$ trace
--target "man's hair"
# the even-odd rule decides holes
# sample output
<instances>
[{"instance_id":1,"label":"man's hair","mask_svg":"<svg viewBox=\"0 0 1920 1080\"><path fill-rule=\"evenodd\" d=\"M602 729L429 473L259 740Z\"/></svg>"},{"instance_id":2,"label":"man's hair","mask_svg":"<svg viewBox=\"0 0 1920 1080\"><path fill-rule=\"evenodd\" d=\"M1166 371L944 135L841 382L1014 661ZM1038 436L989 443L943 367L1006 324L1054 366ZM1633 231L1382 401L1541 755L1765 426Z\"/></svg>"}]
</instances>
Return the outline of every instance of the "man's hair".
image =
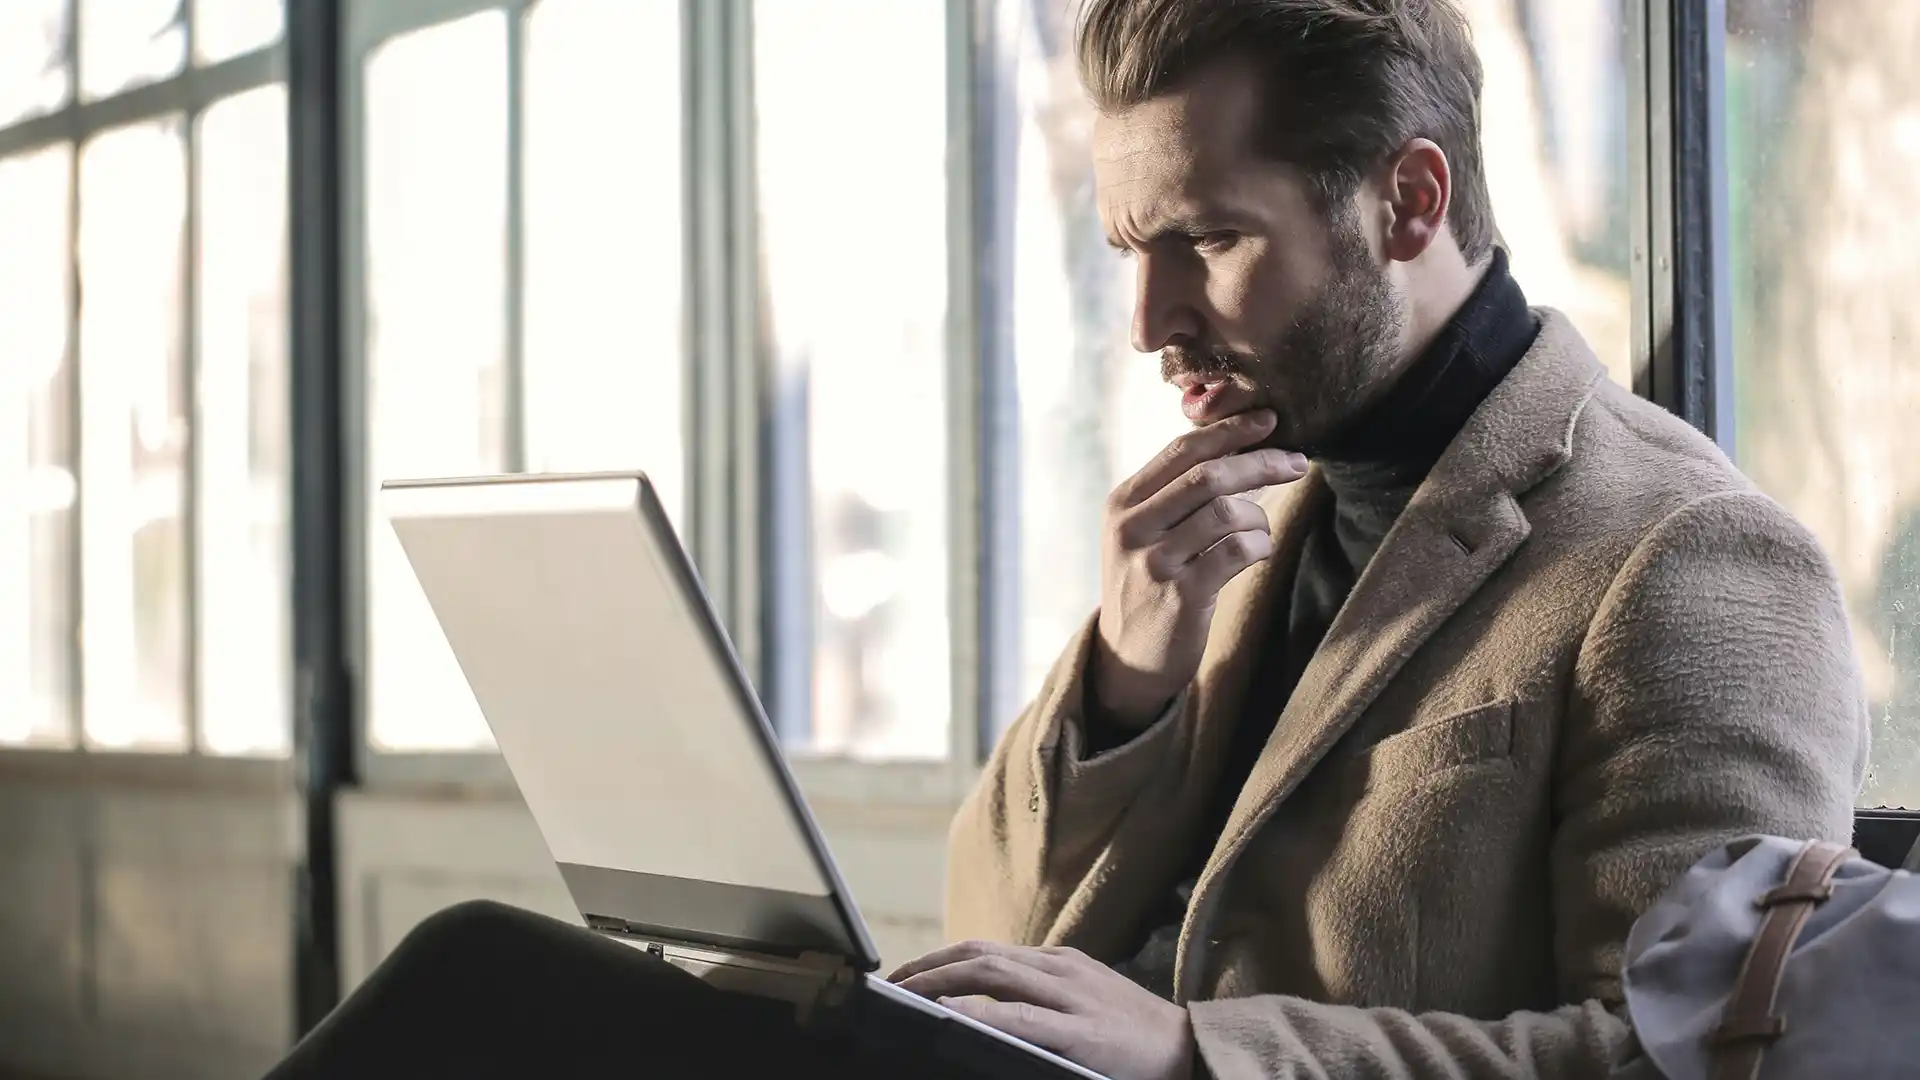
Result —
<instances>
[{"instance_id":1,"label":"man's hair","mask_svg":"<svg viewBox=\"0 0 1920 1080\"><path fill-rule=\"evenodd\" d=\"M1447 222L1468 263L1480 261L1494 243L1494 228L1478 138L1482 71L1466 20L1452 0L1086 0L1078 25L1078 56L1081 78L1096 107L1108 112L1129 108L1176 89L1202 68L1230 58L1249 61L1263 84L1257 140L1262 154L1302 169L1326 212L1353 194L1364 176L1416 136L1433 140L1448 158L1452 184Z\"/></svg>"}]
</instances>

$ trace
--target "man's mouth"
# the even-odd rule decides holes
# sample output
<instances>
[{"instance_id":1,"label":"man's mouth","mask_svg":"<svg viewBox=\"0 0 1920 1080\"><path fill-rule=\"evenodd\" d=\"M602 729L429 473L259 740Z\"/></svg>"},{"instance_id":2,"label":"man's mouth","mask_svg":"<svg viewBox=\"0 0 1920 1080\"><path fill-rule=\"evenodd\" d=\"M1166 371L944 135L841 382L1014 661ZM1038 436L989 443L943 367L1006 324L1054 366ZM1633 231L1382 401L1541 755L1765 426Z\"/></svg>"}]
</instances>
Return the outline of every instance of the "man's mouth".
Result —
<instances>
[{"instance_id":1,"label":"man's mouth","mask_svg":"<svg viewBox=\"0 0 1920 1080\"><path fill-rule=\"evenodd\" d=\"M1199 425L1212 423L1250 407L1252 397L1225 373L1198 374L1194 373L1180 373L1169 381L1182 392L1181 411L1190 422Z\"/></svg>"},{"instance_id":2,"label":"man's mouth","mask_svg":"<svg viewBox=\"0 0 1920 1080\"><path fill-rule=\"evenodd\" d=\"M1182 400L1182 411L1190 421L1200 422L1202 416L1210 410L1210 406L1218 399L1220 392L1228 383L1224 378L1205 379L1197 378L1181 380Z\"/></svg>"}]
</instances>

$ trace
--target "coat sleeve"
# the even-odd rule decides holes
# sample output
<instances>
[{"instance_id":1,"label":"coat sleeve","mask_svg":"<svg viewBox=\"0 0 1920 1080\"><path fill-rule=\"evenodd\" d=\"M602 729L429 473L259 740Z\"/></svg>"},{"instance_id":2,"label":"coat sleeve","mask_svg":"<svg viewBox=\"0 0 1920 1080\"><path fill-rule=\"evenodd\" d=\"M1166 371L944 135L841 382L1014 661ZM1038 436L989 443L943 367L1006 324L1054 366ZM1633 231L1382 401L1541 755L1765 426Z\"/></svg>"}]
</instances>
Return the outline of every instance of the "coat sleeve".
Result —
<instances>
[{"instance_id":1,"label":"coat sleeve","mask_svg":"<svg viewBox=\"0 0 1920 1080\"><path fill-rule=\"evenodd\" d=\"M1719 845L1751 833L1847 841L1866 754L1867 708L1841 595L1831 567L1810 535L1773 502L1746 490L1705 497L1677 511L1649 533L1623 565L1595 613L1577 658L1555 768L1555 829L1549 852L1557 965L1564 1009L1492 1019L1334 1006L1275 996L1197 1003L1189 1006L1201 1055L1217 1080L1339 1077L1438 1080L1604 1077L1629 1046L1619 977L1630 925L1693 863Z\"/></svg>"},{"instance_id":2,"label":"coat sleeve","mask_svg":"<svg viewBox=\"0 0 1920 1080\"><path fill-rule=\"evenodd\" d=\"M978 782L953 821L949 837L945 932L949 940L979 939L1021 944L1044 944L1069 896L1093 873L1101 852L1126 815L1157 791L1177 789L1187 754L1186 693L1175 699L1154 723L1126 743L1088 758L1083 707L1088 666L1098 615L1082 626L1044 682L1035 699L999 741Z\"/></svg>"}]
</instances>

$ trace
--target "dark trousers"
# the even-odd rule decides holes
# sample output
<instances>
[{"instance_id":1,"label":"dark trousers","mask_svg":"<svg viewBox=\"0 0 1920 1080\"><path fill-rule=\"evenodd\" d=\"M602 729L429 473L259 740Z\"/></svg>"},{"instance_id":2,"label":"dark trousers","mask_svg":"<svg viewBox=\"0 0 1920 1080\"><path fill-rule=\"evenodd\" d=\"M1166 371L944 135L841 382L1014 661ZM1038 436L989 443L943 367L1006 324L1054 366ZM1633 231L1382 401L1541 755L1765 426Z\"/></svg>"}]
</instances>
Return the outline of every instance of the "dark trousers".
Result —
<instances>
[{"instance_id":1,"label":"dark trousers","mask_svg":"<svg viewBox=\"0 0 1920 1080\"><path fill-rule=\"evenodd\" d=\"M917 1051L913 1037L872 1016L832 1031L800 1027L790 1005L721 991L664 961L573 925L496 903L473 901L441 911L416 928L386 960L269 1075L269 1080L334 1080L530 1078L827 1077L965 1077L979 1074Z\"/></svg>"}]
</instances>

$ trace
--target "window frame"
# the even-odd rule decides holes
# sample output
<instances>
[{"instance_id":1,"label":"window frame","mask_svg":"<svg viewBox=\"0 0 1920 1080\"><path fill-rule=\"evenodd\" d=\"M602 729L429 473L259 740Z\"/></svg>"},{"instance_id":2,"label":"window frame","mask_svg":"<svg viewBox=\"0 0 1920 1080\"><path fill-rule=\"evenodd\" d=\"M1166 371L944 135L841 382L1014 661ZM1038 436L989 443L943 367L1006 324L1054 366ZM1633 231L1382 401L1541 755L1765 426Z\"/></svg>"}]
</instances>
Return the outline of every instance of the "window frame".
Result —
<instances>
[{"instance_id":1,"label":"window frame","mask_svg":"<svg viewBox=\"0 0 1920 1080\"><path fill-rule=\"evenodd\" d=\"M183 69L171 76L91 100L81 94L78 0L68 0L64 58L71 78L68 99L60 108L0 127L0 159L9 159L62 144L72 147L68 176L67 363L76 484L80 484L81 441L79 258L81 149L97 134L169 116L180 116L185 163L180 332L189 427L184 501L186 654L189 671L198 672L201 653L198 508L199 398L199 120L213 106L243 93L286 82L287 30L270 43L220 61L196 65L196 34L191 0L182 3L178 16L185 37ZM187 741L181 749L101 749L88 747L85 737L84 655L78 633L65 646L73 659L67 746L0 746L0 779L87 784L137 784L196 790L284 790L294 767L288 757L235 756L207 753L202 728L197 674L186 683ZM85 585L81 552L87 539L78 499L73 510L71 602L78 613ZM287 719L297 727L290 702Z\"/></svg>"},{"instance_id":2,"label":"window frame","mask_svg":"<svg viewBox=\"0 0 1920 1080\"><path fill-rule=\"evenodd\" d=\"M747 671L761 687L782 658L765 630L768 613L761 586L771 575L766 455L761 421L766 357L760 322L754 170L752 0L681 0L684 309L690 331L682 361L688 456L687 545ZM925 761L870 761L793 751L792 768L809 797L832 801L959 802L978 774L985 714L975 674L983 645L977 589L984 482L974 463L984 451L979 433L983 397L974 376L977 236L973 183L975 15L987 6L968 0L941 0L947 13L949 275L946 326L947 389L951 725L945 758ZM343 385L346 469L343 538L347 668L357 676L368 670L368 583L366 542L371 478L367 476L365 61L381 44L399 35L491 10L508 17L508 332L516 328L524 295L519 164L523 148L521 67L525 20L540 0L428 0L404 6L348 0L344 34L345 203ZM484 798L513 797L513 780L496 750L378 751L359 722L353 742L355 772L364 786L381 790L426 790ZM510 400L520 394L519 342L509 342ZM353 678L352 712L366 717L367 679ZM512 445L521 441L515 406L508 406Z\"/></svg>"}]
</instances>

